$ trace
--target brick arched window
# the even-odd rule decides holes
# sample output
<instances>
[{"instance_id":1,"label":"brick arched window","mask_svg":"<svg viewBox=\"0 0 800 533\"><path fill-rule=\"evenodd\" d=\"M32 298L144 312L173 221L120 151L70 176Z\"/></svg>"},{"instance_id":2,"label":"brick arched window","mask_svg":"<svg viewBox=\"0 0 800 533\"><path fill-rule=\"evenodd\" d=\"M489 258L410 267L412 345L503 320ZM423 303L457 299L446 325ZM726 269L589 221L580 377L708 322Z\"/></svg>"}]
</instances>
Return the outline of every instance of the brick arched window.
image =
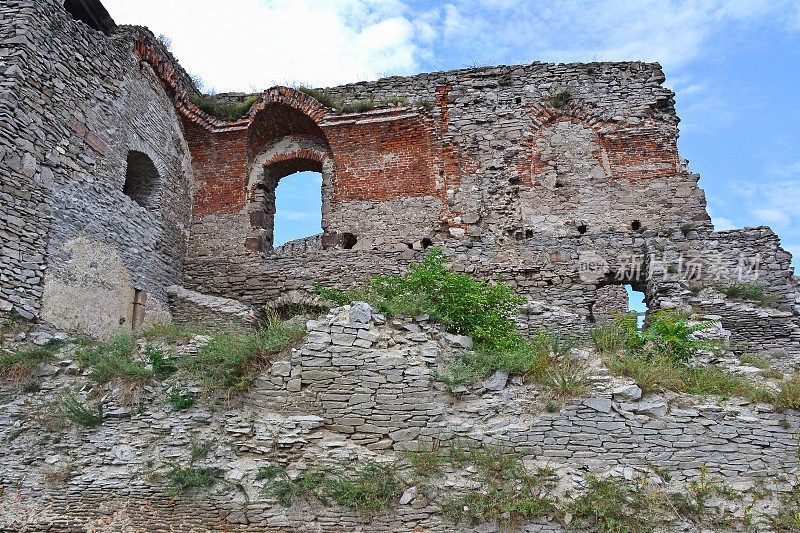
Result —
<instances>
[{"instance_id":1,"label":"brick arched window","mask_svg":"<svg viewBox=\"0 0 800 533\"><path fill-rule=\"evenodd\" d=\"M132 150L128 153L124 188L123 192L140 206L152 211L159 207L161 195L161 180L158 171L153 162L147 154Z\"/></svg>"}]
</instances>

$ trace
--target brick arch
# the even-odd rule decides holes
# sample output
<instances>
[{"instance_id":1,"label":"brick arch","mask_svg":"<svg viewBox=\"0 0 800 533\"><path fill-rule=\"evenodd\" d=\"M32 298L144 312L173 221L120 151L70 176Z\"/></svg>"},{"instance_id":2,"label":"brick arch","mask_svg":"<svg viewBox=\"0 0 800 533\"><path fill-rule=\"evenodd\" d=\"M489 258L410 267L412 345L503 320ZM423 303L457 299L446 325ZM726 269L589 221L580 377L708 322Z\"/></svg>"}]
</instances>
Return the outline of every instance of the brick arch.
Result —
<instances>
[{"instance_id":1,"label":"brick arch","mask_svg":"<svg viewBox=\"0 0 800 533\"><path fill-rule=\"evenodd\" d=\"M594 130L599 147L594 156L611 178L624 178L632 184L641 179L664 178L686 172L680 168L677 150L677 127L657 125L652 118L636 118L636 123L628 124L628 117L611 117L599 110L587 106L579 100L572 100L560 108L540 104L533 106L529 114L531 121L530 135L520 144L525 148L517 159L508 164L518 174L520 185L532 185L530 173L535 170L540 162L534 148L536 141L543 129L561 122L569 122Z\"/></svg>"},{"instance_id":2,"label":"brick arch","mask_svg":"<svg viewBox=\"0 0 800 533\"><path fill-rule=\"evenodd\" d=\"M249 251L269 251L274 245L274 218L276 213L275 192L280 180L288 175L302 171L314 171L322 173L322 226L326 227L325 213L329 210L332 191L333 158L329 147L325 145L315 136L301 134L286 136L276 139L265 145L250 166L247 190L247 211L252 233L245 239L245 248Z\"/></svg>"}]
</instances>

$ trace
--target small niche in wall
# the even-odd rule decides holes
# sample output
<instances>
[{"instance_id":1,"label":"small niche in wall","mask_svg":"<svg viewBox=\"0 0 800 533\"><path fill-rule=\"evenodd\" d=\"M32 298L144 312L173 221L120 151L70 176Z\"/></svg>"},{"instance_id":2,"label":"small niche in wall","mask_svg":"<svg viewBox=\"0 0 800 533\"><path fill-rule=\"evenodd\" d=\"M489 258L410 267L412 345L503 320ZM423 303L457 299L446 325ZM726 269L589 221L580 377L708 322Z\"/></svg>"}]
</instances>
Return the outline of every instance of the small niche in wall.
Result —
<instances>
[{"instance_id":1,"label":"small niche in wall","mask_svg":"<svg viewBox=\"0 0 800 533\"><path fill-rule=\"evenodd\" d=\"M633 220L631 224L631 229L634 231L638 231L642 228L641 223L639 220Z\"/></svg>"},{"instance_id":2,"label":"small niche in wall","mask_svg":"<svg viewBox=\"0 0 800 533\"><path fill-rule=\"evenodd\" d=\"M342 233L342 247L345 249L352 249L357 242L356 236L351 233Z\"/></svg>"},{"instance_id":3,"label":"small niche in wall","mask_svg":"<svg viewBox=\"0 0 800 533\"><path fill-rule=\"evenodd\" d=\"M123 193L133 200L140 206L153 211L159 207L161 194L161 180L155 165L147 154L132 150L127 155L127 163Z\"/></svg>"}]
</instances>

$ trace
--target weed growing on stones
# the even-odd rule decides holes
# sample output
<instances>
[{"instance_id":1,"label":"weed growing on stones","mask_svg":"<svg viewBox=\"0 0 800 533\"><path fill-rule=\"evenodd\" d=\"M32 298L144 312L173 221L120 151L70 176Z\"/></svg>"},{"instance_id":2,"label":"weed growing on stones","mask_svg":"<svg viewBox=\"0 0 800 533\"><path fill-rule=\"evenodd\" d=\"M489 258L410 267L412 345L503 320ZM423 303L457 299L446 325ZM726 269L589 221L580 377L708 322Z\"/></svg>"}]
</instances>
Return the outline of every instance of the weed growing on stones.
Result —
<instances>
[{"instance_id":1,"label":"weed growing on stones","mask_svg":"<svg viewBox=\"0 0 800 533\"><path fill-rule=\"evenodd\" d=\"M554 370L566 378L568 369L577 367L567 356L575 344L575 340L557 335L542 333L531 339L518 334L513 318L524 300L512 287L502 281L476 280L465 274L455 272L447 267L447 259L439 249L432 248L421 261L411 264L407 275L375 276L367 288L346 291L315 285L316 293L340 306L358 300L368 301L383 314L411 316L426 314L433 320L446 325L450 331L471 336L475 344L474 352L468 352L455 359L445 373L436 374L451 392L472 383L499 369L506 370L546 384L558 380L559 376L548 376L548 371L555 362L561 362L561 367ZM564 394L571 394L579 389L577 375L570 372L570 379L575 381L562 389Z\"/></svg>"},{"instance_id":2,"label":"weed growing on stones","mask_svg":"<svg viewBox=\"0 0 800 533\"><path fill-rule=\"evenodd\" d=\"M17 383L22 383L29 379L38 369L41 364L52 360L56 352L64 343L57 339L50 339L42 346L31 346L12 353L0 353L0 377L8 378Z\"/></svg>"},{"instance_id":3,"label":"weed growing on stones","mask_svg":"<svg viewBox=\"0 0 800 533\"><path fill-rule=\"evenodd\" d=\"M780 382L778 391L775 395L775 406L782 409L800 409L800 375L796 374L789 379Z\"/></svg>"},{"instance_id":4,"label":"weed growing on stones","mask_svg":"<svg viewBox=\"0 0 800 533\"><path fill-rule=\"evenodd\" d=\"M736 299L753 301L762 306L777 303L781 301L781 296L769 293L766 286L755 282L738 282L725 286L717 284L713 287L718 291L723 293L730 298Z\"/></svg>"},{"instance_id":5,"label":"weed growing on stones","mask_svg":"<svg viewBox=\"0 0 800 533\"><path fill-rule=\"evenodd\" d=\"M145 346L145 355L151 364L152 370L155 376L161 378L166 377L176 372L177 368L175 362L171 357L165 356L161 350L150 345Z\"/></svg>"},{"instance_id":6,"label":"weed growing on stones","mask_svg":"<svg viewBox=\"0 0 800 533\"><path fill-rule=\"evenodd\" d=\"M407 461L415 473L422 478L426 478L440 475L442 465L448 462L448 458L442 454L440 445L437 440L430 450L423 449L419 450L410 450L405 452Z\"/></svg>"},{"instance_id":7,"label":"weed growing on stones","mask_svg":"<svg viewBox=\"0 0 800 533\"><path fill-rule=\"evenodd\" d=\"M167 397L167 402L171 404L175 410L184 410L189 408L195 403L195 396L190 392L182 392L179 387L174 387Z\"/></svg>"},{"instance_id":8,"label":"weed growing on stones","mask_svg":"<svg viewBox=\"0 0 800 533\"><path fill-rule=\"evenodd\" d=\"M274 496L284 505L291 505L292 500L299 497L308 499L314 498L327 505L331 500L342 506L354 509L362 519L367 519L385 509L400 493L402 486L396 475L395 465L381 464L368 460L363 467L352 472L321 468L312 468L293 479L282 469L274 467L261 468L256 478L268 481L263 490L268 494Z\"/></svg>"},{"instance_id":9,"label":"weed growing on stones","mask_svg":"<svg viewBox=\"0 0 800 533\"><path fill-rule=\"evenodd\" d=\"M258 96L251 96L240 102L231 102L221 101L217 99L212 95L194 95L190 97L191 102L206 113L214 117L226 120L237 120L243 117L257 100Z\"/></svg>"},{"instance_id":10,"label":"weed growing on stones","mask_svg":"<svg viewBox=\"0 0 800 533\"><path fill-rule=\"evenodd\" d=\"M560 109L566 106L572 98L572 93L571 89L567 87L556 93L548 97L547 99L551 106L557 109Z\"/></svg>"},{"instance_id":11,"label":"weed growing on stones","mask_svg":"<svg viewBox=\"0 0 800 533\"><path fill-rule=\"evenodd\" d=\"M275 321L268 328L257 331L240 331L226 332L214 336L211 342L199 349L196 357L183 358L177 361L178 367L197 380L207 389L229 395L240 391L250 386L269 359L295 343L306 334L303 325L289 325Z\"/></svg>"},{"instance_id":12,"label":"weed growing on stones","mask_svg":"<svg viewBox=\"0 0 800 533\"><path fill-rule=\"evenodd\" d=\"M111 339L108 343L92 347L83 348L76 350L76 358L81 367L91 369L90 377L98 383L105 383L115 379L119 379L129 384L140 385L153 377L153 371L147 368L143 362L137 360L134 356L136 346L134 336L127 334L121 334Z\"/></svg>"},{"instance_id":13,"label":"weed growing on stones","mask_svg":"<svg viewBox=\"0 0 800 533\"><path fill-rule=\"evenodd\" d=\"M96 426L102 423L103 417L103 410L102 403L98 402L96 406L96 413L86 408L70 391L66 391L59 400L59 405L64 416L79 426L90 427Z\"/></svg>"},{"instance_id":14,"label":"weed growing on stones","mask_svg":"<svg viewBox=\"0 0 800 533\"><path fill-rule=\"evenodd\" d=\"M473 467L476 472L469 475L481 484L481 489L467 492L445 501L441 506L443 516L455 522L467 522L471 524L494 521L513 526L519 519L545 516L556 517L559 513L556 507L557 500L550 495L554 485L552 471L541 469L534 473L528 472L521 460L520 455L500 448L465 448L455 443L450 449L450 460L454 466L465 468Z\"/></svg>"},{"instance_id":15,"label":"weed growing on stones","mask_svg":"<svg viewBox=\"0 0 800 533\"><path fill-rule=\"evenodd\" d=\"M220 471L218 468L206 467L196 467L190 466L185 468L173 463L166 475L166 477L170 484L168 492L172 494L176 494L194 488L206 487L214 485L220 476Z\"/></svg>"},{"instance_id":16,"label":"weed growing on stones","mask_svg":"<svg viewBox=\"0 0 800 533\"><path fill-rule=\"evenodd\" d=\"M586 489L572 502L567 505L568 510L577 521L583 521L594 531L608 533L643 533L653 531L656 526L656 517L661 514L658 510L663 501L655 494L648 494L645 482L629 483L623 479L610 477L602 479L592 475L588 477Z\"/></svg>"}]
</instances>

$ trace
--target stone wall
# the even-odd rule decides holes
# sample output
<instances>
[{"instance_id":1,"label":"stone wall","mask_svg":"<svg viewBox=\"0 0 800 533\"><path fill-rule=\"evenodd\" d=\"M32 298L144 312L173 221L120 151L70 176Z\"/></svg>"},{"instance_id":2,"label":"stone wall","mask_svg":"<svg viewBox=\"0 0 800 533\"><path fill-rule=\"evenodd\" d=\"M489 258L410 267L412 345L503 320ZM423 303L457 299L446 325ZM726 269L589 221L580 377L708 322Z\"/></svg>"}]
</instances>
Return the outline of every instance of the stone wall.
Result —
<instances>
[{"instance_id":1,"label":"stone wall","mask_svg":"<svg viewBox=\"0 0 800 533\"><path fill-rule=\"evenodd\" d=\"M663 75L658 64L616 63L555 65L537 64L424 74L320 90L336 102L365 105L366 111L342 113L297 90L279 87L263 92L244 118L229 123L204 114L177 87L175 97L193 155L199 190L194 203L192 255L209 256L268 250L271 246L271 223L275 199L259 195L264 173L273 181L298 170L323 171L322 226L331 243L337 244L336 235L354 235L361 249L388 250L435 236L450 239L545 235L569 237L613 231L677 227L687 223L708 223L704 195L676 152L677 124L670 91L662 87ZM162 59L145 40L136 50L145 60L160 66ZM221 241L214 236L222 230L231 237ZM299 149L303 142L314 144L315 149Z\"/></svg>"},{"instance_id":2,"label":"stone wall","mask_svg":"<svg viewBox=\"0 0 800 533\"><path fill-rule=\"evenodd\" d=\"M800 321L798 309L800 294L797 279L791 275L790 255L781 249L774 233L768 227L727 232L696 230L614 232L570 238L548 237L492 238L452 245L448 240L432 240L434 246L441 246L455 271L494 279L501 276L529 300L517 320L524 331L559 330L583 336L608 310L602 293L629 284L645 294L646 305L652 310L692 305L711 314L723 315L723 325L732 332L738 348L766 352L776 347L769 357L774 362L791 366L800 364ZM404 244L395 252L331 249L286 246L268 253L186 259L184 284L197 292L238 299L257 309L289 290L312 294L314 282L344 288L361 284L372 276L403 272L410 261L420 260L425 250L417 243L416 249ZM743 280L762 283L781 300L758 308L756 304L731 300L715 289Z\"/></svg>"},{"instance_id":3,"label":"stone wall","mask_svg":"<svg viewBox=\"0 0 800 533\"><path fill-rule=\"evenodd\" d=\"M40 370L41 390L21 395L6 382L0 383L0 438L6 443L0 450L0 531L76 530L265 531L443 531L470 530L467 524L455 525L441 516L439 505L459 490L474 490L474 479L448 475L371 520L360 519L350 510L299 499L288 509L261 491L265 483L256 476L261 466L278 465L301 470L315 464L352 465L368 460L387 462L404 459L406 450L457 441L470 446L493 446L521 453L525 462L554 469L561 490L579 491L588 475L612 475L648 481L649 486L675 492L701 476L744 494L749 488L787 490L781 480L798 474L794 435L800 422L797 411L775 412L770 405L671 393L647 394L622 378L610 376L587 351L575 355L586 360L591 385L585 394L548 411L549 391L501 372L452 396L434 376L458 354L471 348L470 338L449 334L424 318L387 320L362 304L353 304L308 322L309 337L286 358L273 361L244 395L223 402L203 397L188 411L176 411L163 401L172 382L159 380L136 392L140 408L129 404L131 391L113 383L98 392L106 410L102 425L74 430L59 417L54 398L66 387L80 391L89 381L75 366L69 353ZM173 495L165 473L174 465L218 468L220 481L212 487ZM543 519L517 524L523 531L563 531L561 524ZM749 510L751 519L774 510L778 494L760 499L757 507ZM727 505L739 521L747 501ZM668 530L687 531L700 526L677 522ZM407 489L420 480L400 470ZM178 349L192 353L202 338Z\"/></svg>"},{"instance_id":4,"label":"stone wall","mask_svg":"<svg viewBox=\"0 0 800 533\"><path fill-rule=\"evenodd\" d=\"M5 194L15 195L1 204L20 213L3 216L9 230L16 232L3 250L3 262L10 261L9 280L3 267L3 306L13 305L28 318L37 317L62 329L78 329L104 338L118 329L131 329L133 302L138 291L147 295L147 320L163 321L169 317L165 287L180 280L188 236L192 190L190 157L174 107L153 70L134 53L134 43L146 30L124 27L108 36L71 17L57 1L41 2L20 1L3 4L4 28L3 50L17 50L14 61L24 61L18 76L7 77L18 82L12 91L16 112L7 115L4 132L16 145L6 159L20 171L3 175L23 181L4 183ZM142 200L143 191L126 185L126 169L132 178L142 177L143 168L155 175L148 200ZM13 24L5 24L5 18L17 17ZM15 263L25 267L17 276Z\"/></svg>"}]
</instances>

